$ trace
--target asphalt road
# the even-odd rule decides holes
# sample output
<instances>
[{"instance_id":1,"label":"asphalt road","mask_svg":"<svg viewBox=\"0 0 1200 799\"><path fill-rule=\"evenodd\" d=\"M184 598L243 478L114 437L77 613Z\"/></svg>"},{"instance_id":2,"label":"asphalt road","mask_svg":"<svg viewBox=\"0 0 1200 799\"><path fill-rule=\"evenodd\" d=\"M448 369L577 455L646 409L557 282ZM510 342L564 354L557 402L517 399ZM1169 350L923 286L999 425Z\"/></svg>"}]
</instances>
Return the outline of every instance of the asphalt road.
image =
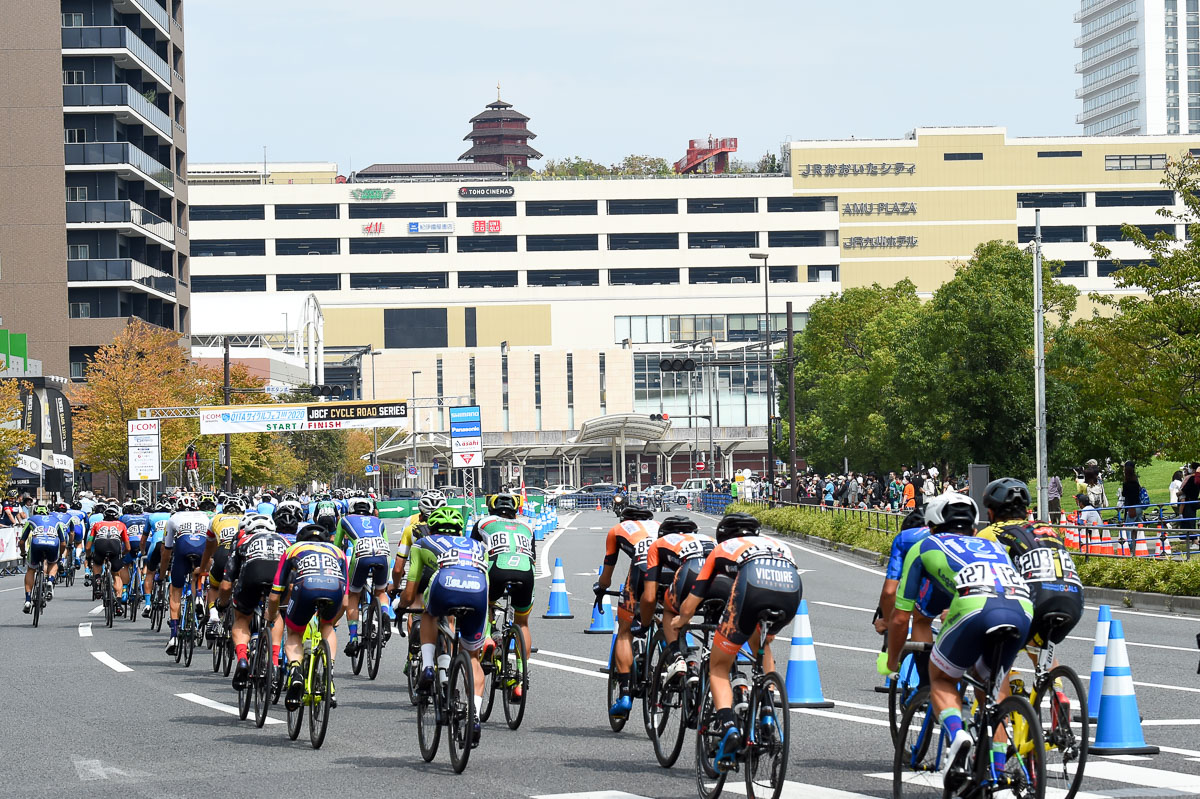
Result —
<instances>
[{"instance_id":1,"label":"asphalt road","mask_svg":"<svg viewBox=\"0 0 1200 799\"><path fill-rule=\"evenodd\" d=\"M0 770L5 795L114 797L387 796L414 794L429 796L546 797L560 794L587 799L670 799L696 796L689 746L671 771L660 769L635 714L624 732L613 735L606 721L604 664L610 636L582 634L590 619L592 581L612 514L593 511L563 515L564 526L539 547L546 573L538 582L531 694L523 727L514 733L503 726L498 706L464 775L451 773L445 744L432 764L419 757L414 710L403 689L403 642L393 637L377 682L351 675L345 657L335 665L340 706L333 712L324 748L313 751L305 734L291 743L281 723L259 729L211 703L232 707L237 699L227 680L212 674L209 650L198 650L190 670L165 657L165 634L152 634L143 620L106 628L82 582L60 591L36 630L22 613L19 577L0 579L0 677L6 690ZM810 608L824 695L837 703L832 710L793 710L788 796L833 799L889 796L891 759L884 695L877 693L873 658L880 641L869 624L883 574L875 569L811 547L794 545ZM1146 739L1164 750L1154 758L1094 758L1088 767L1083 799L1200 794L1200 687L1195 640L1200 618L1118 610L1125 629ZM1088 672L1096 612L1093 606L1058 654L1082 673ZM544 620L552 562L562 557L574 620ZM785 640L775 650L782 667L788 653ZM694 513L704 530L716 521Z\"/></svg>"}]
</instances>

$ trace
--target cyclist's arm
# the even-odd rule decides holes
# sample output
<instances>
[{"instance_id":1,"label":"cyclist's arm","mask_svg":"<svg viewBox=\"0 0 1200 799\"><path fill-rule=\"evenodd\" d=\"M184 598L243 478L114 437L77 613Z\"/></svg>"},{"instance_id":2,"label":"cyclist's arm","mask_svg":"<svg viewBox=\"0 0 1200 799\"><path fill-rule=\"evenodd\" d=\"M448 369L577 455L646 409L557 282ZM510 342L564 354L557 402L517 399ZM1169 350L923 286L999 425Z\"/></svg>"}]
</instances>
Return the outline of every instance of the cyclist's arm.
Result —
<instances>
[{"instance_id":1,"label":"cyclist's arm","mask_svg":"<svg viewBox=\"0 0 1200 799\"><path fill-rule=\"evenodd\" d=\"M885 633L894 608L900 576L902 572L905 556L902 546L904 533L902 532L897 535L892 544L884 582L881 592L879 603L881 614L880 622L885 629L880 630L877 623L877 631Z\"/></svg>"},{"instance_id":2,"label":"cyclist's arm","mask_svg":"<svg viewBox=\"0 0 1200 799\"><path fill-rule=\"evenodd\" d=\"M616 525L609 530L606 539L605 554L603 562L603 567L597 581L602 588L608 589L611 584L614 571L620 552L618 541L618 535L619 525Z\"/></svg>"},{"instance_id":3,"label":"cyclist's arm","mask_svg":"<svg viewBox=\"0 0 1200 799\"><path fill-rule=\"evenodd\" d=\"M657 595L657 582L660 574L659 551L659 545L653 544L647 552L647 562L646 571L643 581L643 591L640 600L640 620L643 625L649 625L655 608Z\"/></svg>"},{"instance_id":4,"label":"cyclist's arm","mask_svg":"<svg viewBox=\"0 0 1200 799\"><path fill-rule=\"evenodd\" d=\"M266 608L266 622L273 624L278 615L279 607L281 598L286 589L286 581L289 575L291 566L291 560L287 551L280 560L272 587L269 593Z\"/></svg>"},{"instance_id":5,"label":"cyclist's arm","mask_svg":"<svg viewBox=\"0 0 1200 799\"><path fill-rule=\"evenodd\" d=\"M922 557L924 542L911 547L905 558L899 583L900 588L894 602L894 608L889 620L887 649L888 655L888 669L894 672L899 669L903 647L908 637L908 628L915 602L919 594L921 578L924 571Z\"/></svg>"},{"instance_id":6,"label":"cyclist's arm","mask_svg":"<svg viewBox=\"0 0 1200 799\"><path fill-rule=\"evenodd\" d=\"M432 553L418 543L411 552L407 572L407 582L402 597L402 605L406 607L411 606L415 600L419 589L422 573L426 565L436 569L436 561Z\"/></svg>"},{"instance_id":7,"label":"cyclist's arm","mask_svg":"<svg viewBox=\"0 0 1200 799\"><path fill-rule=\"evenodd\" d=\"M333 545L340 550L344 550L344 540L348 537L346 527L344 520L339 520L336 525L332 541Z\"/></svg>"}]
</instances>

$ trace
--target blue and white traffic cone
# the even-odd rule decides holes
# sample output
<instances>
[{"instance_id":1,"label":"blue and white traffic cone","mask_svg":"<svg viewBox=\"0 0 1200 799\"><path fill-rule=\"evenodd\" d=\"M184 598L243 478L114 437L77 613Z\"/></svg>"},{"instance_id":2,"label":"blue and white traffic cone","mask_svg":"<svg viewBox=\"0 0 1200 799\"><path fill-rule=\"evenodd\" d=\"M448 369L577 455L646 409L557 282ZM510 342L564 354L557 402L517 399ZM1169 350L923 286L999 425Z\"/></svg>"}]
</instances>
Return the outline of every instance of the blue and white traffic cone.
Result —
<instances>
[{"instance_id":1,"label":"blue and white traffic cone","mask_svg":"<svg viewBox=\"0 0 1200 799\"><path fill-rule=\"evenodd\" d=\"M790 656L786 676L787 699L789 707L824 708L833 707L834 703L825 699L822 692L807 604L802 598L794 621Z\"/></svg>"},{"instance_id":2,"label":"blue and white traffic cone","mask_svg":"<svg viewBox=\"0 0 1200 799\"><path fill-rule=\"evenodd\" d=\"M1159 754L1159 747L1147 745L1143 735L1121 620L1111 620L1100 705L1094 744L1089 747L1089 753L1100 755L1116 755Z\"/></svg>"},{"instance_id":3,"label":"blue and white traffic cone","mask_svg":"<svg viewBox=\"0 0 1200 799\"><path fill-rule=\"evenodd\" d=\"M606 592L603 596L599 605L594 606L590 626L583 632L590 634L615 633L615 611L612 606L610 597Z\"/></svg>"},{"instance_id":4,"label":"blue and white traffic cone","mask_svg":"<svg viewBox=\"0 0 1200 799\"><path fill-rule=\"evenodd\" d=\"M570 611L563 567L561 558L556 558L553 573L547 613L543 614L544 619L570 619L574 618Z\"/></svg>"},{"instance_id":5,"label":"blue and white traffic cone","mask_svg":"<svg viewBox=\"0 0 1200 799\"><path fill-rule=\"evenodd\" d=\"M1101 698L1110 627L1112 619L1110 605L1100 605L1098 611L1098 619L1095 637L1088 691L1088 714L1090 723L1095 724L1097 720Z\"/></svg>"}]
</instances>

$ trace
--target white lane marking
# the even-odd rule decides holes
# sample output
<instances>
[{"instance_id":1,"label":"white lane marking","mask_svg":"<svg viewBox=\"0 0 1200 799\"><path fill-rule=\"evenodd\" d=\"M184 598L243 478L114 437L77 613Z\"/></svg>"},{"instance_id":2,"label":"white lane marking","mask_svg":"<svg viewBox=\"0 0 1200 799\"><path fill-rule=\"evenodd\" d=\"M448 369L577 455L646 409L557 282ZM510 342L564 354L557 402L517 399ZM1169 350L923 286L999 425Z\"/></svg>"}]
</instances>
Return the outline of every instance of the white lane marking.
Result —
<instances>
[{"instance_id":1,"label":"white lane marking","mask_svg":"<svg viewBox=\"0 0 1200 799\"><path fill-rule=\"evenodd\" d=\"M1183 686L1152 683L1147 682L1133 681L1134 686L1148 687L1193 693L1200 693L1200 688L1194 688ZM1013 671L1029 674L1033 673L1031 669L1018 668L1014 668Z\"/></svg>"},{"instance_id":2,"label":"white lane marking","mask_svg":"<svg viewBox=\"0 0 1200 799\"><path fill-rule=\"evenodd\" d=\"M1129 755L1097 755L1097 757L1101 757L1109 760L1124 761L1149 761L1153 759L1149 756Z\"/></svg>"},{"instance_id":3,"label":"white lane marking","mask_svg":"<svg viewBox=\"0 0 1200 799\"><path fill-rule=\"evenodd\" d=\"M78 633L79 637L93 637L92 628L92 623L80 623L78 626Z\"/></svg>"},{"instance_id":4,"label":"white lane marking","mask_svg":"<svg viewBox=\"0 0 1200 799\"><path fill-rule=\"evenodd\" d=\"M92 616L99 615L104 612L104 608L103 604L102 604L92 609L87 614Z\"/></svg>"},{"instance_id":5,"label":"white lane marking","mask_svg":"<svg viewBox=\"0 0 1200 799\"><path fill-rule=\"evenodd\" d=\"M94 658L118 673L125 673L132 672L133 669L121 663L114 658L103 651L90 652Z\"/></svg>"},{"instance_id":6,"label":"white lane marking","mask_svg":"<svg viewBox=\"0 0 1200 799\"><path fill-rule=\"evenodd\" d=\"M1157 719L1153 720L1142 720L1142 726L1196 726L1200 725L1200 719Z\"/></svg>"},{"instance_id":7,"label":"white lane marking","mask_svg":"<svg viewBox=\"0 0 1200 799\"><path fill-rule=\"evenodd\" d=\"M1195 652L1194 648L1181 647L1175 646L1134 642L1126 640L1126 645L1139 647L1188 652ZM1068 636L1068 639L1094 644L1094 638L1076 636Z\"/></svg>"},{"instance_id":8,"label":"white lane marking","mask_svg":"<svg viewBox=\"0 0 1200 799\"><path fill-rule=\"evenodd\" d=\"M781 799L867 799L868 795L810 784L795 782L785 779L780 794ZM743 781L735 782L731 780L726 783L724 790L735 794L744 795L748 792Z\"/></svg>"},{"instance_id":9,"label":"white lane marking","mask_svg":"<svg viewBox=\"0 0 1200 799\"><path fill-rule=\"evenodd\" d=\"M17 586L10 588L0 589L0 593L21 590L23 590L23 585L21 586Z\"/></svg>"},{"instance_id":10,"label":"white lane marking","mask_svg":"<svg viewBox=\"0 0 1200 799\"><path fill-rule=\"evenodd\" d=\"M221 703L193 693L182 693L174 695L190 702L215 710L236 716L240 715L239 710L235 707ZM268 717L265 724L283 724L280 720Z\"/></svg>"},{"instance_id":11,"label":"white lane marking","mask_svg":"<svg viewBox=\"0 0 1200 799\"><path fill-rule=\"evenodd\" d=\"M842 609L869 613L874 614L874 609L870 609L854 606L832 603L821 601L813 601L812 604L820 605Z\"/></svg>"},{"instance_id":12,"label":"white lane marking","mask_svg":"<svg viewBox=\"0 0 1200 799\"><path fill-rule=\"evenodd\" d=\"M888 713L888 708L865 704L844 701L839 699L840 700L829 700L834 702L837 707L844 707L867 710L875 712Z\"/></svg>"},{"instance_id":13,"label":"white lane marking","mask_svg":"<svg viewBox=\"0 0 1200 799\"><path fill-rule=\"evenodd\" d=\"M1122 613L1128 615L1142 616L1195 623L1195 616L1176 615L1172 615L1124 609L1110 606L1111 613ZM1085 605L1085 608L1098 611L1098 606Z\"/></svg>"},{"instance_id":14,"label":"white lane marking","mask_svg":"<svg viewBox=\"0 0 1200 799\"><path fill-rule=\"evenodd\" d=\"M594 670L588 670L538 659L530 658L529 663L545 667L607 680L609 676Z\"/></svg>"},{"instance_id":15,"label":"white lane marking","mask_svg":"<svg viewBox=\"0 0 1200 799\"><path fill-rule=\"evenodd\" d=\"M1121 763L1096 760L1085 765L1085 775L1092 779L1099 779L1132 784L1147 787L1164 789L1168 788L1190 793L1200 793L1200 788L1196 775Z\"/></svg>"},{"instance_id":16,"label":"white lane marking","mask_svg":"<svg viewBox=\"0 0 1200 799\"><path fill-rule=\"evenodd\" d=\"M890 727L890 721L871 718L862 717L850 714L845 714L823 709L807 708L792 708L790 712L829 718L838 719L876 726Z\"/></svg>"},{"instance_id":17,"label":"white lane marking","mask_svg":"<svg viewBox=\"0 0 1200 799\"><path fill-rule=\"evenodd\" d=\"M905 772L901 777L903 783L920 785L941 792L943 784L944 774L940 772ZM1067 791L1063 789L1048 787L1044 790L1046 799L1065 799ZM1080 791L1075 795L1080 799L1108 799L1107 795ZM866 774L863 776L890 781L894 780L892 772ZM1088 776L1091 776L1090 771L1085 770Z\"/></svg>"},{"instance_id":18,"label":"white lane marking","mask_svg":"<svg viewBox=\"0 0 1200 799\"><path fill-rule=\"evenodd\" d=\"M827 553L791 542L782 536L777 539L795 549L830 560L855 569L879 576L885 576L885 572L877 569L868 567L842 558L836 557Z\"/></svg>"},{"instance_id":19,"label":"white lane marking","mask_svg":"<svg viewBox=\"0 0 1200 799\"><path fill-rule=\"evenodd\" d=\"M570 660L603 666L607 666L607 661L603 660L585 657L569 654L549 651L539 648L537 654L550 656Z\"/></svg>"},{"instance_id":20,"label":"white lane marking","mask_svg":"<svg viewBox=\"0 0 1200 799\"><path fill-rule=\"evenodd\" d=\"M1176 748L1163 745L1159 746L1160 751L1174 754L1178 754L1186 756L1190 758L1200 758L1200 751L1187 749Z\"/></svg>"},{"instance_id":21,"label":"white lane marking","mask_svg":"<svg viewBox=\"0 0 1200 799\"><path fill-rule=\"evenodd\" d=\"M645 797L620 791L586 791L583 792L543 795L534 796L532 799L649 799Z\"/></svg>"},{"instance_id":22,"label":"white lane marking","mask_svg":"<svg viewBox=\"0 0 1200 799\"><path fill-rule=\"evenodd\" d=\"M591 531L600 531L606 529L603 527L592 527L588 528Z\"/></svg>"},{"instance_id":23,"label":"white lane marking","mask_svg":"<svg viewBox=\"0 0 1200 799\"><path fill-rule=\"evenodd\" d=\"M847 645L833 644L818 642L814 641L814 645L816 646L839 649L874 654L878 654L880 650L877 648L874 649Z\"/></svg>"},{"instance_id":24,"label":"white lane marking","mask_svg":"<svg viewBox=\"0 0 1200 799\"><path fill-rule=\"evenodd\" d=\"M546 540L546 544L539 559L541 562L537 579L545 578L552 575L553 565L553 561L549 559L550 548L559 536L566 531L561 529L554 533Z\"/></svg>"},{"instance_id":25,"label":"white lane marking","mask_svg":"<svg viewBox=\"0 0 1200 799\"><path fill-rule=\"evenodd\" d=\"M135 771L126 771L111 765L105 765L103 761L96 759L85 759L75 755L73 762L79 780L86 782L90 781L107 780L111 778L138 779L150 776L147 772Z\"/></svg>"}]
</instances>

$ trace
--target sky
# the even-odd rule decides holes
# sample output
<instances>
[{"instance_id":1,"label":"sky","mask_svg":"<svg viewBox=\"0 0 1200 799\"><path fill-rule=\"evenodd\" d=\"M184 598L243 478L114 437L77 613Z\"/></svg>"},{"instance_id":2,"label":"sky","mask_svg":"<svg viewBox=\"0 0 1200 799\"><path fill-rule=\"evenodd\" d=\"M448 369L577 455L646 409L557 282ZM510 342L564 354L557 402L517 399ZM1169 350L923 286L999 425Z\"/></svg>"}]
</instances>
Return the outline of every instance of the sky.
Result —
<instances>
[{"instance_id":1,"label":"sky","mask_svg":"<svg viewBox=\"0 0 1200 799\"><path fill-rule=\"evenodd\" d=\"M467 147L468 120L496 97L497 82L505 99L531 118L532 145L548 158L578 156L610 164L631 153L661 156L673 161L683 156L689 137L738 136L738 157L751 162L790 139L897 138L918 126L998 125L1025 136L1079 134L1075 39L1078 2L1018 0L996 3L926 0L692 2L539 0L415 2L408 0L195 0L185 5L185 72L190 163L262 160L264 144L270 161L336 161L343 173L378 162L454 161Z\"/></svg>"}]
</instances>

